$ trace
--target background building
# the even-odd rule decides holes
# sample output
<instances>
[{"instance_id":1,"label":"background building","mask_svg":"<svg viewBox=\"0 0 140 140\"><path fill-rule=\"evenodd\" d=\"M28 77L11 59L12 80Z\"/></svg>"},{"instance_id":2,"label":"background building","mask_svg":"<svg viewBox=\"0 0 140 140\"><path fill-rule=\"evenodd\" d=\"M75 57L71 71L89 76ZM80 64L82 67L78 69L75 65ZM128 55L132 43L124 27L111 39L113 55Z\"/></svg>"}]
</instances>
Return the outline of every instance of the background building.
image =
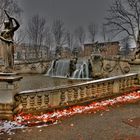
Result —
<instances>
[{"instance_id":1,"label":"background building","mask_svg":"<svg viewBox=\"0 0 140 140\"><path fill-rule=\"evenodd\" d=\"M118 41L114 41L116 42L105 42L97 43L93 44L93 43L84 44L84 53L83 51L84 56L89 56L93 53L99 53L103 56L108 56L106 57L110 56L114 56L119 54L120 50L120 45Z\"/></svg>"}]
</instances>

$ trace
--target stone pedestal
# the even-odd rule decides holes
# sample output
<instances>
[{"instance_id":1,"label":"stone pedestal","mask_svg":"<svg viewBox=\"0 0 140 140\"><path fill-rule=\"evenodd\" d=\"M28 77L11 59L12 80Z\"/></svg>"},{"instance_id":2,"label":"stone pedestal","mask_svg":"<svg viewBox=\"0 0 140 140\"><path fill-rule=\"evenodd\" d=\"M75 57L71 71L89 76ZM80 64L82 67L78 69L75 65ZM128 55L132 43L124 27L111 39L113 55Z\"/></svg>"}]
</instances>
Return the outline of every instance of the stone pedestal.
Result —
<instances>
[{"instance_id":1,"label":"stone pedestal","mask_svg":"<svg viewBox=\"0 0 140 140\"><path fill-rule=\"evenodd\" d=\"M103 61L103 59L101 55L99 54L95 54L91 56L91 61L92 59L91 63L92 62L91 66L92 64L92 77L95 79L99 79L104 77L104 75L102 71Z\"/></svg>"},{"instance_id":2,"label":"stone pedestal","mask_svg":"<svg viewBox=\"0 0 140 140\"><path fill-rule=\"evenodd\" d=\"M11 120L13 117L13 110L14 104L15 100L14 102L14 97L19 91L18 92L19 88L19 83L22 78L23 77L19 76L15 73L0 73L0 119L6 119Z\"/></svg>"}]
</instances>

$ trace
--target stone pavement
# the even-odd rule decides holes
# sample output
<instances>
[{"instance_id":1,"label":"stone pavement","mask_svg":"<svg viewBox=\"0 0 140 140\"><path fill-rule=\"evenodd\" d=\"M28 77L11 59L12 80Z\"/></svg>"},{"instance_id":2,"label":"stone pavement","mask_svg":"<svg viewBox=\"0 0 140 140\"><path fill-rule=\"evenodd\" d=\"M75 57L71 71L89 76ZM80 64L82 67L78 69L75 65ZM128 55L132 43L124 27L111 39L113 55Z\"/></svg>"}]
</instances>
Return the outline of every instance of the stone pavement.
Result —
<instances>
[{"instance_id":1,"label":"stone pavement","mask_svg":"<svg viewBox=\"0 0 140 140\"><path fill-rule=\"evenodd\" d=\"M121 106L112 107L107 111L97 112L96 114L92 113L88 114L79 114L69 118L65 119L59 124L54 125L46 127L31 127L26 129L16 130L14 135L0 135L0 140L140 140L140 103L134 103L136 104L119 105Z\"/></svg>"}]
</instances>

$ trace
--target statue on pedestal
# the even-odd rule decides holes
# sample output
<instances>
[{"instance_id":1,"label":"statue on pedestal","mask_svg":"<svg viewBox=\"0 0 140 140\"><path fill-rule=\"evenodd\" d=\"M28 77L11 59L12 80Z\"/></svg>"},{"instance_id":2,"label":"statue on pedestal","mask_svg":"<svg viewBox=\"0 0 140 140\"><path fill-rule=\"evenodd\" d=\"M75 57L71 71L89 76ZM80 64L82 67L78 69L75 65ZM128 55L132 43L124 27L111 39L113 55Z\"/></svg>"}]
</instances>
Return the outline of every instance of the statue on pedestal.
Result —
<instances>
[{"instance_id":1,"label":"statue on pedestal","mask_svg":"<svg viewBox=\"0 0 140 140\"><path fill-rule=\"evenodd\" d=\"M0 44L3 48L3 52L4 66L4 71L2 72L6 73L10 73L13 72L14 60L14 45L13 41L14 33L20 26L18 22L15 18L9 16L6 10L5 9L5 13L8 19L8 21L5 21L4 24L4 28L1 33L0 36Z\"/></svg>"},{"instance_id":2,"label":"statue on pedestal","mask_svg":"<svg viewBox=\"0 0 140 140\"><path fill-rule=\"evenodd\" d=\"M134 61L136 59L140 59L140 31L138 32L137 45L137 49L134 55Z\"/></svg>"},{"instance_id":3,"label":"statue on pedestal","mask_svg":"<svg viewBox=\"0 0 140 140\"><path fill-rule=\"evenodd\" d=\"M138 59L137 60L139 59L140 61L140 40L138 40L137 43L137 48L134 54L134 60Z\"/></svg>"},{"instance_id":4,"label":"statue on pedestal","mask_svg":"<svg viewBox=\"0 0 140 140\"><path fill-rule=\"evenodd\" d=\"M69 77L72 77L73 72L76 70L76 66L78 58L76 57L70 60L69 71Z\"/></svg>"}]
</instances>

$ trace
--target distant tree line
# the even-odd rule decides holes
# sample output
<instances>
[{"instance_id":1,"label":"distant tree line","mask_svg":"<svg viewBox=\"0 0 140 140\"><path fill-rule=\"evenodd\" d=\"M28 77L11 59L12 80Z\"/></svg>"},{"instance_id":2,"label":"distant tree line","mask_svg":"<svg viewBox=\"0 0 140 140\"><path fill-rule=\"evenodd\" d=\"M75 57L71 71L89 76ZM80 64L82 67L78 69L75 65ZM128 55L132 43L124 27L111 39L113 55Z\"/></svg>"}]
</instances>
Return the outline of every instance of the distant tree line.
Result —
<instances>
[{"instance_id":1,"label":"distant tree line","mask_svg":"<svg viewBox=\"0 0 140 140\"><path fill-rule=\"evenodd\" d=\"M110 41L115 40L116 37L118 41L119 40L125 40L125 49L127 50L128 46L129 46L127 42L129 39L133 39L137 45L137 42L140 29L140 0L113 0L113 1L108 11L108 15L105 17L106 21L106 22L101 25L98 25L94 23L96 22L90 22L87 27L84 27L80 25L77 27L72 31L66 28L64 21L60 18L54 20L51 25L49 25L47 20L45 17L41 16L38 14L32 16L29 20L27 26L26 24L25 32L22 31L24 30L19 31L18 36L16 39L17 43L20 43L25 41L25 35L26 37L26 41L28 40L29 44L31 44L30 46L35 52L37 58L39 57L38 53L40 50L42 46L46 46L46 50L55 50L55 55L61 55L61 52L64 47L68 48L71 53L78 53L81 48L82 50L82 47L85 42L86 41L90 42L94 44L97 40L98 36L102 36L102 40L105 41ZM6 9L9 13L10 14L20 17L22 17L22 12L23 12L16 0L0 0L0 27L2 27L2 24L6 18L4 14L4 9ZM93 19L93 21L96 21L96 19Z\"/></svg>"}]
</instances>

